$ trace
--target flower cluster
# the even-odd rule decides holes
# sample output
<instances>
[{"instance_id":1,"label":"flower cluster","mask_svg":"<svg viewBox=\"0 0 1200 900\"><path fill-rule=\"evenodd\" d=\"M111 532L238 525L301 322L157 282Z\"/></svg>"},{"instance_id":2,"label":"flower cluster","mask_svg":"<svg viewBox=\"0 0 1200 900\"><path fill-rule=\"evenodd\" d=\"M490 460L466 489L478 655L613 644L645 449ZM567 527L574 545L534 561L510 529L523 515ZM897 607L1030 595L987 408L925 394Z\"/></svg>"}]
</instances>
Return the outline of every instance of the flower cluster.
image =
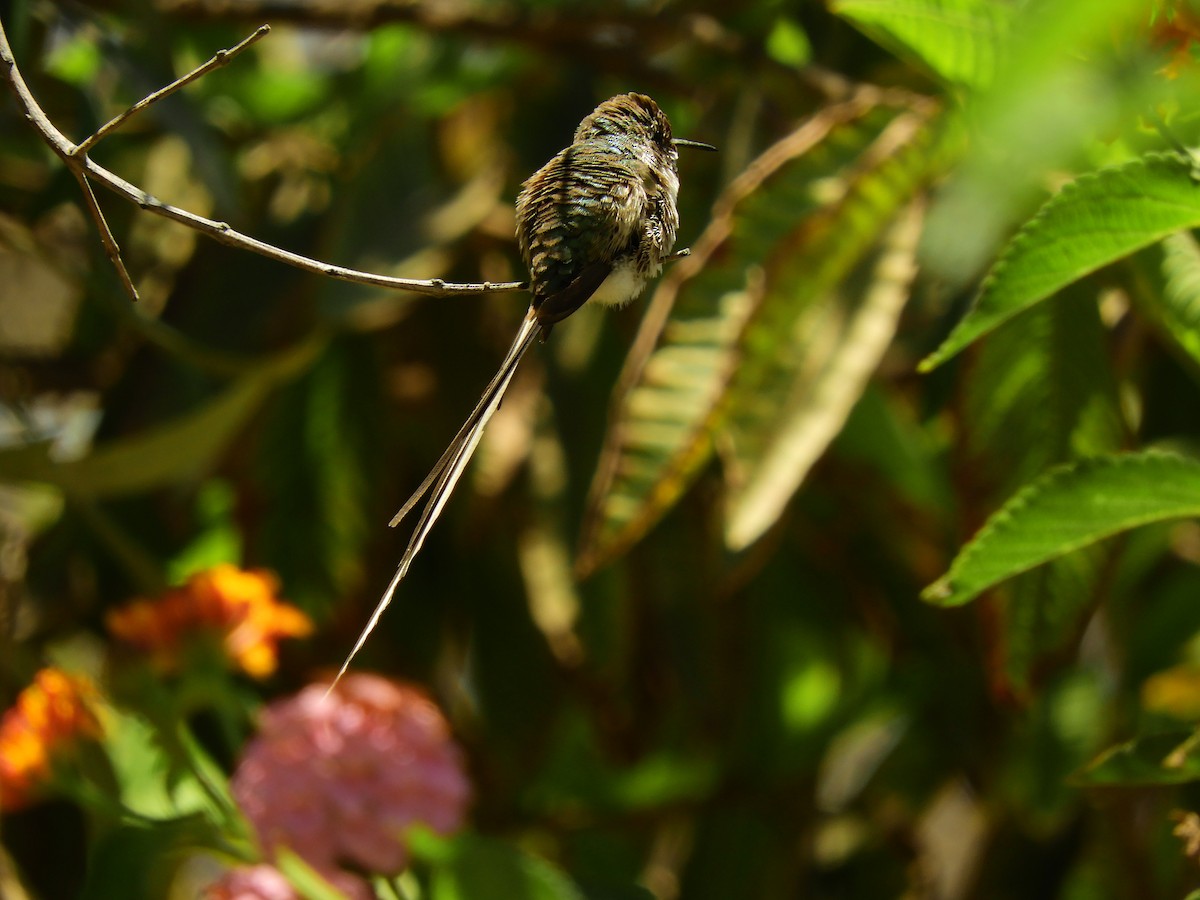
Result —
<instances>
[{"instance_id":1,"label":"flower cluster","mask_svg":"<svg viewBox=\"0 0 1200 900\"><path fill-rule=\"evenodd\" d=\"M0 718L0 810L12 811L28 804L38 789L50 779L54 759L67 752L81 737L99 737L102 728L95 712L96 691L88 681L53 668L46 668L37 673L32 684L18 695L15 705Z\"/></svg>"},{"instance_id":2,"label":"flower cluster","mask_svg":"<svg viewBox=\"0 0 1200 900\"><path fill-rule=\"evenodd\" d=\"M278 643L282 638L307 636L312 630L312 622L301 610L277 599L278 582L269 572L245 571L231 565L223 564L196 574L183 587L172 589L159 598L136 600L109 613L106 622L111 633L117 638L150 654L155 665L166 672L179 667L182 647L197 634L215 635L221 640L226 656L251 677L262 678L274 672L278 664Z\"/></svg>"},{"instance_id":3,"label":"flower cluster","mask_svg":"<svg viewBox=\"0 0 1200 900\"><path fill-rule=\"evenodd\" d=\"M268 857L281 845L290 848L316 870L341 886L347 874L339 867L392 875L404 869L408 860L405 832L417 823L445 835L462 826L470 791L460 752L438 707L417 689L373 675L350 674L327 697L325 684L312 684L296 695L270 705L263 716L259 735L249 744L232 781L232 793L254 828Z\"/></svg>"}]
</instances>

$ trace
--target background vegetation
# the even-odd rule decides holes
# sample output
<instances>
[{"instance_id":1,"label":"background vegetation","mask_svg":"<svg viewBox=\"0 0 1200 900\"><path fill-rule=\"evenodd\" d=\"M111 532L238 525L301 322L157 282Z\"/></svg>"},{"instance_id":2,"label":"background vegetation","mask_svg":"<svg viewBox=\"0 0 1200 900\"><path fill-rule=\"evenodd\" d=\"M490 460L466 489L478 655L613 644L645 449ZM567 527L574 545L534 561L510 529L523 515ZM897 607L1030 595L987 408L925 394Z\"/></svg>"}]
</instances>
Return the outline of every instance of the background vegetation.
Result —
<instances>
[{"instance_id":1,"label":"background vegetation","mask_svg":"<svg viewBox=\"0 0 1200 900\"><path fill-rule=\"evenodd\" d=\"M511 204L521 181L560 148L596 102L628 89L652 93L682 135L721 147L681 158L681 242L696 250L641 301L615 315L582 310L527 359L472 468L357 666L425 685L449 717L474 784L470 829L457 853L435 848L394 890L439 897L1178 898L1200 885L1194 722L1200 714L1200 512L1200 246L1200 175L1182 148L1196 144L1198 9L1186 0L831 0L821 2L293 2L189 0L84 5L11 0L0 11L18 66L51 120L73 140L268 21L274 31L241 56L134 118L91 151L93 159L158 197L291 251L367 271L459 281L520 281ZM62 789L3 817L0 893L48 898L164 896L195 854L227 852L232 827L186 791L202 775L222 788L265 700L291 694L341 661L389 577L406 538L385 524L441 453L498 363L528 303L525 294L433 298L338 282L228 247L97 192L142 300L131 304L82 207L79 185L8 100L0 106L0 707L49 665L91 675L110 707L92 791ZM224 562L270 569L317 630L285 645L279 671L255 681L198 656L159 681L105 630L105 613Z\"/></svg>"}]
</instances>

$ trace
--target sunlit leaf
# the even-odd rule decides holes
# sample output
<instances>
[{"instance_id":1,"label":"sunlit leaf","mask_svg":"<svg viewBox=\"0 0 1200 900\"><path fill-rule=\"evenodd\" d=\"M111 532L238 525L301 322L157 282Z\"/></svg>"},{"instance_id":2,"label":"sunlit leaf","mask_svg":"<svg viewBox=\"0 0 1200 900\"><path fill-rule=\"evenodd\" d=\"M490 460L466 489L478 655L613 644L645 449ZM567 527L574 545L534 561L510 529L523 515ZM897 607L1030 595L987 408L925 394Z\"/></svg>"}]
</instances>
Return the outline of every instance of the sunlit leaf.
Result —
<instances>
[{"instance_id":1,"label":"sunlit leaf","mask_svg":"<svg viewBox=\"0 0 1200 900\"><path fill-rule=\"evenodd\" d=\"M66 82L80 86L89 85L97 79L99 72L105 61L105 55L95 36L82 29L69 37L60 40L54 50L48 55L46 70Z\"/></svg>"},{"instance_id":2,"label":"sunlit leaf","mask_svg":"<svg viewBox=\"0 0 1200 900\"><path fill-rule=\"evenodd\" d=\"M161 740L148 721L138 716L112 709L107 712L105 746L119 785L121 802L127 808L143 816L160 820L203 811L208 801L193 774L181 770L166 754Z\"/></svg>"},{"instance_id":3,"label":"sunlit leaf","mask_svg":"<svg viewBox=\"0 0 1200 900\"><path fill-rule=\"evenodd\" d=\"M624 369L605 448L596 474L578 568L590 572L632 545L673 505L711 453L713 438L729 413L735 376L741 397L751 396L781 371L777 358L786 363L791 333L812 303L839 282L873 244L895 211L909 199L935 157L926 113L878 108L869 97L824 110L766 152L732 183L715 207L711 223L694 247L694 256L669 275L657 293Z\"/></svg>"},{"instance_id":4,"label":"sunlit leaf","mask_svg":"<svg viewBox=\"0 0 1200 900\"><path fill-rule=\"evenodd\" d=\"M1174 155L1156 154L1119 166L1092 172L1063 187L1012 239L990 273L975 304L938 349L921 363L922 372L936 367L997 326L1082 277L1182 229L1200 226L1200 189L1189 163Z\"/></svg>"},{"instance_id":5,"label":"sunlit leaf","mask_svg":"<svg viewBox=\"0 0 1200 900\"><path fill-rule=\"evenodd\" d=\"M737 477L731 480L727 503L726 543L732 550L742 549L755 541L776 521L810 469L838 433L892 339L915 272L915 255L922 219L920 206L911 206L884 236L881 252L871 261L866 281L852 279L817 302L796 323L787 346L765 357L778 371L745 390L736 378L728 426Z\"/></svg>"},{"instance_id":6,"label":"sunlit leaf","mask_svg":"<svg viewBox=\"0 0 1200 900\"><path fill-rule=\"evenodd\" d=\"M802 26L792 18L781 16L775 23L766 41L766 50L771 57L786 65L801 66L809 62L812 56L812 48L809 39Z\"/></svg>"},{"instance_id":7,"label":"sunlit leaf","mask_svg":"<svg viewBox=\"0 0 1200 900\"><path fill-rule=\"evenodd\" d=\"M345 894L336 888L302 858L286 846L280 846L275 849L275 864L288 880L306 900L345 900Z\"/></svg>"},{"instance_id":8,"label":"sunlit leaf","mask_svg":"<svg viewBox=\"0 0 1200 900\"><path fill-rule=\"evenodd\" d=\"M1005 579L1121 531L1157 521L1200 514L1200 462L1163 452L1098 457L1059 467L1023 489L988 520L976 536L960 551L947 573L923 591L924 599L945 606L962 605Z\"/></svg>"},{"instance_id":9,"label":"sunlit leaf","mask_svg":"<svg viewBox=\"0 0 1200 900\"><path fill-rule=\"evenodd\" d=\"M1013 9L1012 5L994 0L835 0L831 5L834 12L847 18L873 39L902 57L913 58L945 80L977 87L990 84L997 67L997 59L1009 34Z\"/></svg>"}]
</instances>

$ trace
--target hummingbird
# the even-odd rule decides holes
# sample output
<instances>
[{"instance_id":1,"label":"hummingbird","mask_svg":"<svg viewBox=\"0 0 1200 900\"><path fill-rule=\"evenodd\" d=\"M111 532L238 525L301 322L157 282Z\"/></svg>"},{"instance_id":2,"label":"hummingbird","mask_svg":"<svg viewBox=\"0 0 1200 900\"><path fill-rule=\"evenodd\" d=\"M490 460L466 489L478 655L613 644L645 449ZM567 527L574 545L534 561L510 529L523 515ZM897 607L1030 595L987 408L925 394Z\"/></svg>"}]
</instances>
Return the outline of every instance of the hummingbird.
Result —
<instances>
[{"instance_id":1,"label":"hummingbird","mask_svg":"<svg viewBox=\"0 0 1200 900\"><path fill-rule=\"evenodd\" d=\"M501 365L467 419L428 475L389 523L394 528L425 498L425 504L395 574L333 682L337 683L376 626L466 468L491 417L499 407L519 363L536 339L547 340L554 326L587 303L620 307L637 297L668 261L686 256L689 250L674 251L678 220L678 147L715 151L711 144L674 138L669 120L654 99L642 93L625 93L606 100L580 123L571 143L524 182L516 200L516 235L520 255L530 274L531 305Z\"/></svg>"}]
</instances>

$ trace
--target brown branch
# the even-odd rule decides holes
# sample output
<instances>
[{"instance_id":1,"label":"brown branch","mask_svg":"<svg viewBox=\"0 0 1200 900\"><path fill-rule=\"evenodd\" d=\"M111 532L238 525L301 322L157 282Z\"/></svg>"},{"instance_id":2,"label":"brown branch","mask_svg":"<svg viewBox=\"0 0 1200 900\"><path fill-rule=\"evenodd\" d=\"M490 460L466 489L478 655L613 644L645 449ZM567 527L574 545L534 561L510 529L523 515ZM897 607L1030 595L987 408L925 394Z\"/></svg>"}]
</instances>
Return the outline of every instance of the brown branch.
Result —
<instances>
[{"instance_id":1,"label":"brown branch","mask_svg":"<svg viewBox=\"0 0 1200 900\"><path fill-rule=\"evenodd\" d=\"M225 65L244 50L265 36L270 32L270 26L265 24L232 48L219 50L210 60L163 88L150 94L110 121L75 147L73 155L86 154L93 146L135 114L173 93L212 70Z\"/></svg>"},{"instance_id":2,"label":"brown branch","mask_svg":"<svg viewBox=\"0 0 1200 900\"><path fill-rule=\"evenodd\" d=\"M72 168L72 173L78 182L90 214L96 224L106 254L112 263L125 289L133 301L137 302L139 298L137 290L123 261L119 246L109 227L89 182L82 170Z\"/></svg>"},{"instance_id":3,"label":"brown branch","mask_svg":"<svg viewBox=\"0 0 1200 900\"><path fill-rule=\"evenodd\" d=\"M421 280L401 278L360 271L309 258L258 240L235 230L228 223L212 220L162 201L94 162L54 126L31 93L17 66L3 26L0 21L0 75L7 81L24 113L25 119L76 177L93 180L144 210L180 223L226 245L258 254L309 272L345 281L438 296L527 291L525 282L482 283L451 283L438 279ZM107 228L101 217L96 223L103 240ZM106 252L112 250L105 241Z\"/></svg>"}]
</instances>

